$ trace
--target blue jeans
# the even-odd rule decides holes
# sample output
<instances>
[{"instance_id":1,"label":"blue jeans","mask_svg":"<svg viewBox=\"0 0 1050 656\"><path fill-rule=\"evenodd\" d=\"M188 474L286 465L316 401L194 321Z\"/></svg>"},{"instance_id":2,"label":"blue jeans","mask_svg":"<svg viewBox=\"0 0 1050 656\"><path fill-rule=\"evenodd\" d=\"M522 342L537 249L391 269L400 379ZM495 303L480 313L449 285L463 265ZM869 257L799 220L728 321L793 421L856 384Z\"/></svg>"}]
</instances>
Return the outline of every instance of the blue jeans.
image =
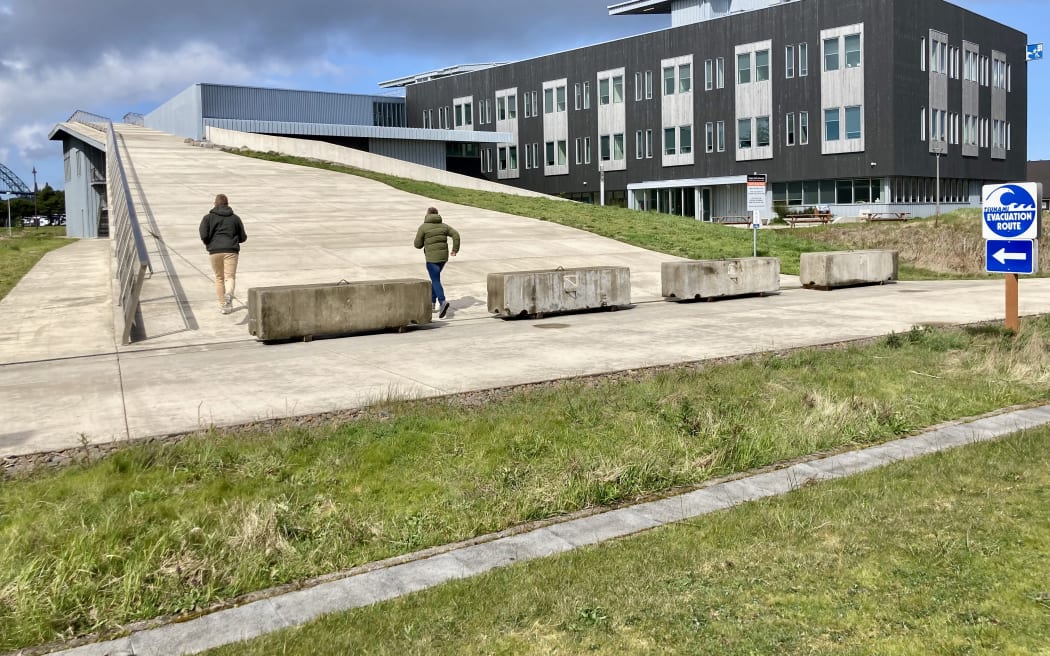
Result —
<instances>
[{"instance_id":1,"label":"blue jeans","mask_svg":"<svg viewBox=\"0 0 1050 656\"><path fill-rule=\"evenodd\" d=\"M447 262L427 262L426 266L432 285L432 303L436 301L443 303L445 302L445 294L440 279L441 271Z\"/></svg>"}]
</instances>

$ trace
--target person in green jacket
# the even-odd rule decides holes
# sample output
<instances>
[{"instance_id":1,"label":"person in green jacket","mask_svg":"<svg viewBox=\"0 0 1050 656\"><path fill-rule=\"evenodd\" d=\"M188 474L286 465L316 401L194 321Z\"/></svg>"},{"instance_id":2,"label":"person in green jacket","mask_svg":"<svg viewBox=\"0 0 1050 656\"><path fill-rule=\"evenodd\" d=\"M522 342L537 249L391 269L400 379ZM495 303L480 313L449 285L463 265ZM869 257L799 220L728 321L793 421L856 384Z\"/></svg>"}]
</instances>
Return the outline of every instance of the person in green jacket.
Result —
<instances>
[{"instance_id":1,"label":"person in green jacket","mask_svg":"<svg viewBox=\"0 0 1050 656\"><path fill-rule=\"evenodd\" d=\"M208 252L215 279L215 287L221 314L229 314L232 310L232 302L235 290L235 281L241 243L246 241L247 237L242 220L231 210L226 194L218 194L215 199L213 209L203 217L199 227L200 237Z\"/></svg>"},{"instance_id":2,"label":"person in green jacket","mask_svg":"<svg viewBox=\"0 0 1050 656\"><path fill-rule=\"evenodd\" d=\"M423 222L418 229L414 241L415 248L424 250L427 271L432 284L432 304L440 304L439 318L444 318L449 308L449 304L446 300L445 293L440 279L441 273L450 256L456 256L460 247L460 234L450 226L443 223L442 218L435 207L429 207ZM450 236L452 240L452 248L450 253L447 241Z\"/></svg>"}]
</instances>

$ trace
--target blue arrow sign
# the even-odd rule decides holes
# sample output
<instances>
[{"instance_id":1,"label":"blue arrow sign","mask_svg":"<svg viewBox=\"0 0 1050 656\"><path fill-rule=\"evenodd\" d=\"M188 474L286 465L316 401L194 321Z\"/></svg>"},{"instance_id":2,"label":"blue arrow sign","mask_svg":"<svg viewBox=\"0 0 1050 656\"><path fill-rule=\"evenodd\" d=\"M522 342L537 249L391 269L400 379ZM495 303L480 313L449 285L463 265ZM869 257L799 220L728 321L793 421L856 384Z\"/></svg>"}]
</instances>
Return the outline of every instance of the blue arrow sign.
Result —
<instances>
[{"instance_id":1,"label":"blue arrow sign","mask_svg":"<svg viewBox=\"0 0 1050 656\"><path fill-rule=\"evenodd\" d=\"M1036 270L1036 264L1038 256L1036 242L1032 240L986 240L986 272L994 273L1033 274Z\"/></svg>"},{"instance_id":2,"label":"blue arrow sign","mask_svg":"<svg viewBox=\"0 0 1050 656\"><path fill-rule=\"evenodd\" d=\"M1041 43L1037 44L1027 44L1026 61L1043 60L1044 50L1044 45Z\"/></svg>"}]
</instances>

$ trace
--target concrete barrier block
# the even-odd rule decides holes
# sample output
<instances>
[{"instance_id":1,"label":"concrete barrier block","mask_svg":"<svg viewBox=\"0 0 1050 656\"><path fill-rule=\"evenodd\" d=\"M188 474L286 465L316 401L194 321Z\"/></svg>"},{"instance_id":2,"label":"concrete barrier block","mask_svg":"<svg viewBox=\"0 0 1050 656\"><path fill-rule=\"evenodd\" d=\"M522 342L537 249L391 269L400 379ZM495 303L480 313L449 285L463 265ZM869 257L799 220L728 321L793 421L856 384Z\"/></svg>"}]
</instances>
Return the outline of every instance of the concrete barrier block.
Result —
<instances>
[{"instance_id":1,"label":"concrete barrier block","mask_svg":"<svg viewBox=\"0 0 1050 656\"><path fill-rule=\"evenodd\" d=\"M414 279L379 280L251 288L248 293L249 333L263 341L326 335L334 335L395 329L400 330L410 326L428 324L432 321L431 286L430 280Z\"/></svg>"},{"instance_id":2,"label":"concrete barrier block","mask_svg":"<svg viewBox=\"0 0 1050 656\"><path fill-rule=\"evenodd\" d=\"M804 287L825 290L841 287L868 284L878 284L898 280L898 252L887 250L860 250L856 251L802 253L800 260L800 279Z\"/></svg>"},{"instance_id":3,"label":"concrete barrier block","mask_svg":"<svg viewBox=\"0 0 1050 656\"><path fill-rule=\"evenodd\" d=\"M697 300L754 294L775 293L780 290L780 260L773 257L757 257L721 260L671 261L661 263L661 284L663 297L675 301Z\"/></svg>"},{"instance_id":4,"label":"concrete barrier block","mask_svg":"<svg viewBox=\"0 0 1050 656\"><path fill-rule=\"evenodd\" d=\"M629 268L611 266L493 273L487 275L488 311L504 318L523 316L541 316L545 314L573 312L606 307L615 308L630 305L631 282Z\"/></svg>"}]
</instances>

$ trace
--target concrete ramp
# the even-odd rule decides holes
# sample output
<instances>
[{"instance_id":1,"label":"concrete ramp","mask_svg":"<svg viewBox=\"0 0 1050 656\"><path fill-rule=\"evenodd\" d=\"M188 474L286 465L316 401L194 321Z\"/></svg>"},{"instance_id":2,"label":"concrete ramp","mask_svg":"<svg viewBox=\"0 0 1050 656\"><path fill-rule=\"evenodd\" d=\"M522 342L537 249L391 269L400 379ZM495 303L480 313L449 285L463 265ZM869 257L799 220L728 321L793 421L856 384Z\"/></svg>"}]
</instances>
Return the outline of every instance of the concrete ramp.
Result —
<instances>
[{"instance_id":1,"label":"concrete ramp","mask_svg":"<svg viewBox=\"0 0 1050 656\"><path fill-rule=\"evenodd\" d=\"M462 234L462 252L447 265L443 278L454 321L487 317L486 278L489 272L596 266L625 266L631 268L633 302L660 299L660 262L678 259L552 223L431 200L356 176L248 158L186 143L183 139L136 126L120 125L128 156L127 166L155 273L142 288L142 331L132 348L169 346L249 339L245 301L249 287L426 277L423 254L411 244L428 206L436 205L446 221ZM231 207L243 218L249 238L242 248L233 315L220 315L207 256L198 236L198 224L219 192L229 196Z\"/></svg>"}]
</instances>

